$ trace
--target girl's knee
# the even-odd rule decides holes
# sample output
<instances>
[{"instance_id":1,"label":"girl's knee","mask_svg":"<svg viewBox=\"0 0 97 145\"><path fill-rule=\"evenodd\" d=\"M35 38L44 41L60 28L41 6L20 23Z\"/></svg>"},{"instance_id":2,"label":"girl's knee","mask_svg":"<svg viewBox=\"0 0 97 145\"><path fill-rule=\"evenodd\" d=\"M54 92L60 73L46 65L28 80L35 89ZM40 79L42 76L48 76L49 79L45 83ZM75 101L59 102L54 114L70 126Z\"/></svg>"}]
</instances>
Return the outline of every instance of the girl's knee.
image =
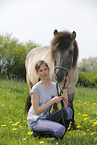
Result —
<instances>
[{"instance_id":1,"label":"girl's knee","mask_svg":"<svg viewBox=\"0 0 97 145\"><path fill-rule=\"evenodd\" d=\"M54 136L56 137L60 137L64 136L64 135L66 131L65 127L63 125L59 124L54 132Z\"/></svg>"},{"instance_id":2,"label":"girl's knee","mask_svg":"<svg viewBox=\"0 0 97 145\"><path fill-rule=\"evenodd\" d=\"M72 118L73 112L71 108L69 107L65 107L64 109L66 110L67 114L67 120L73 119Z\"/></svg>"}]
</instances>

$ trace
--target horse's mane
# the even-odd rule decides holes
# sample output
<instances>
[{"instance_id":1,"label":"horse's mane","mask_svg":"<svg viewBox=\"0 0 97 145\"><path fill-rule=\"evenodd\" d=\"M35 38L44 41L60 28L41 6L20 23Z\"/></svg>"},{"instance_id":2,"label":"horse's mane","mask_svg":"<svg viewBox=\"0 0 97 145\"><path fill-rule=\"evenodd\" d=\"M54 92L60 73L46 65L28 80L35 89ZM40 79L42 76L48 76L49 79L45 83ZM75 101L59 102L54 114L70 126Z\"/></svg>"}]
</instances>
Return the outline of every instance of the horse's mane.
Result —
<instances>
[{"instance_id":1,"label":"horse's mane","mask_svg":"<svg viewBox=\"0 0 97 145\"><path fill-rule=\"evenodd\" d=\"M54 37L51 43L51 55L52 59L54 59L53 55L54 57L54 51L61 50L59 51L63 51L67 49L68 49L72 42L71 33L67 31L63 31L65 32L60 32L54 35ZM76 66L78 57L78 48L76 40L74 40L74 53L73 66L72 67L74 68Z\"/></svg>"}]
</instances>

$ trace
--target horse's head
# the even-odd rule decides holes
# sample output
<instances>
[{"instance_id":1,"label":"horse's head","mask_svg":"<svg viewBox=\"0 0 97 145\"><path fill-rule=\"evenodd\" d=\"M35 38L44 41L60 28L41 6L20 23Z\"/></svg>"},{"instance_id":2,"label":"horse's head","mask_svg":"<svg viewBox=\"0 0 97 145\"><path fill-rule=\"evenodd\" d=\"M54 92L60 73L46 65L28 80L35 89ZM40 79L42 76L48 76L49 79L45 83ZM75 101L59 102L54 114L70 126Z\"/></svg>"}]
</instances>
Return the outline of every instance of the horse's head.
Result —
<instances>
[{"instance_id":1,"label":"horse's head","mask_svg":"<svg viewBox=\"0 0 97 145\"><path fill-rule=\"evenodd\" d=\"M62 32L58 32L56 29L54 32L54 37L51 43L51 53L54 61L55 73L55 77L58 83L60 83L65 80L65 78L69 71L76 66L78 54L78 49L76 41L75 42L76 34L74 30L72 33L66 31Z\"/></svg>"}]
</instances>

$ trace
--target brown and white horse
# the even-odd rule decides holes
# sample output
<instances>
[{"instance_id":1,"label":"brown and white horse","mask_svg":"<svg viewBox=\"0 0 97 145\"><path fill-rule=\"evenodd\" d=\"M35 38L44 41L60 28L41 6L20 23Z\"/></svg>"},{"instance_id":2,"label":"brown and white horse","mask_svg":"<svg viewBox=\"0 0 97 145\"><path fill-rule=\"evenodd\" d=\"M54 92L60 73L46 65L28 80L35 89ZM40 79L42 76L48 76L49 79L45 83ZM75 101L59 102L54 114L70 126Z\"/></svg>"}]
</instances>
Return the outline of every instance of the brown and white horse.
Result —
<instances>
[{"instance_id":1,"label":"brown and white horse","mask_svg":"<svg viewBox=\"0 0 97 145\"><path fill-rule=\"evenodd\" d=\"M68 106L72 108L73 110L73 115L71 127L74 129L76 129L75 123L74 121L74 117L73 100L75 92L75 87L77 83L78 79L78 70L77 66L78 54L78 48L77 43L75 39L76 38L76 34L74 30L72 33L71 33L67 31L59 32L56 29L54 32L54 37L51 43L51 46L38 47L31 50L28 54L26 58L25 64L26 70L26 76L27 82L29 89L29 94L31 90L31 88L38 80L37 76L35 72L35 68L34 68L37 61L42 60L46 61L48 65L50 68L50 80L58 82L60 86L64 81L66 77L66 72L67 70L70 75L70 82L67 89L68 89Z\"/></svg>"}]
</instances>

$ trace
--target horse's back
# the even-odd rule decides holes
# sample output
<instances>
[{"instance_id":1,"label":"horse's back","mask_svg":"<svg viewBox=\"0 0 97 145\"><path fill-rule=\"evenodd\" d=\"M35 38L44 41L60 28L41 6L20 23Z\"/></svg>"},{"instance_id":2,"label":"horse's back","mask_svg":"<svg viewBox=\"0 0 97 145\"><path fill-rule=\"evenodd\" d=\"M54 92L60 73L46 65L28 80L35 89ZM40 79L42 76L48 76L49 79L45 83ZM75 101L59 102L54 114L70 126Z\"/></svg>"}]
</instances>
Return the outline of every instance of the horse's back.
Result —
<instances>
[{"instance_id":1,"label":"horse's back","mask_svg":"<svg viewBox=\"0 0 97 145\"><path fill-rule=\"evenodd\" d=\"M26 71L27 75L32 83L35 84L37 82L38 78L35 72L35 65L37 61L42 60L46 61L50 67L51 69L52 64L49 62L51 62L50 59L51 61L50 56L50 47L48 46L45 46L41 47L37 47L31 50L28 54L26 58L25 67L26 67Z\"/></svg>"}]
</instances>

